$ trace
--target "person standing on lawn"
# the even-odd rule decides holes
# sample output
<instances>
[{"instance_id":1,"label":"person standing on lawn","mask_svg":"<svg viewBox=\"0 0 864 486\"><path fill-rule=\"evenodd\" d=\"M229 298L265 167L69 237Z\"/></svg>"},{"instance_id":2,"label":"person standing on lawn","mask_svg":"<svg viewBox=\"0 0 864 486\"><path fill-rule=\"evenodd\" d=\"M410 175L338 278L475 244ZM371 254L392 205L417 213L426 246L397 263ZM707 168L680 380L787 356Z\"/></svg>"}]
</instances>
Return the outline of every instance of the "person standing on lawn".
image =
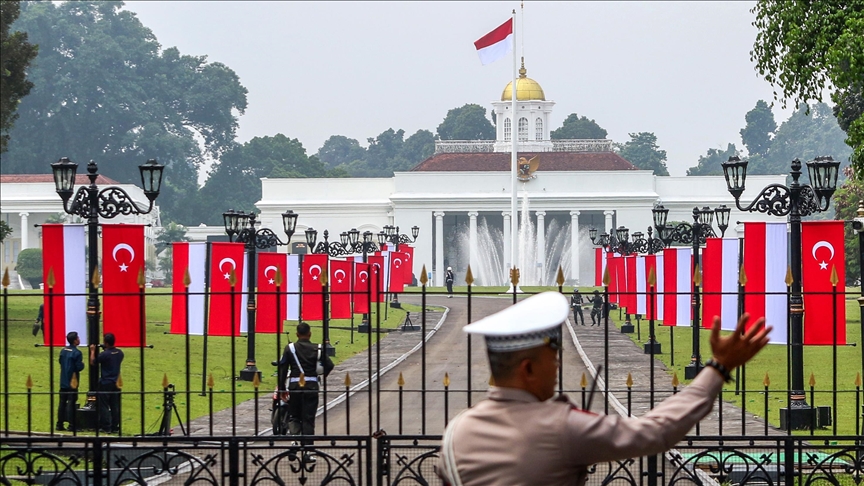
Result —
<instances>
[{"instance_id":1,"label":"person standing on lawn","mask_svg":"<svg viewBox=\"0 0 864 486\"><path fill-rule=\"evenodd\" d=\"M123 352L115 346L115 337L113 333L107 333L104 337L104 350L97 357L95 344L90 344L90 365L99 364L101 375L98 386L99 393L97 402L98 410L99 430L104 433L115 433L119 431L120 419L120 388L116 385L120 375L120 369L124 356Z\"/></svg>"},{"instance_id":2,"label":"person standing on lawn","mask_svg":"<svg viewBox=\"0 0 864 486\"><path fill-rule=\"evenodd\" d=\"M76 420L77 390L80 377L80 371L84 370L83 355L77 346L80 345L80 339L77 332L73 331L67 334L68 345L61 349L59 358L60 368L60 397L58 409L58 417L55 429L59 431L67 430L72 431L76 430ZM68 427L63 426L66 422L70 423Z\"/></svg>"}]
</instances>

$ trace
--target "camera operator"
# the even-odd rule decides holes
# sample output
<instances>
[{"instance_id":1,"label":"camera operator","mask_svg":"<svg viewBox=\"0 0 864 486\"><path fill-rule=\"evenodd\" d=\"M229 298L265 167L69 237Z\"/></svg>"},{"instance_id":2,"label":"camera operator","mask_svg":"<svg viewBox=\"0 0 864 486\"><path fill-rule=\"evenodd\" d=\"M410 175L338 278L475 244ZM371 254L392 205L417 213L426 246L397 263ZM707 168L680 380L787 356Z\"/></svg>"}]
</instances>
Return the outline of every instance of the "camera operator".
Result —
<instances>
[{"instance_id":1,"label":"camera operator","mask_svg":"<svg viewBox=\"0 0 864 486\"><path fill-rule=\"evenodd\" d=\"M101 375L99 382L98 408L99 430L104 433L115 433L119 431L120 419L120 390L116 384L120 375L120 367L124 357L123 351L115 347L115 337L113 333L107 333L104 337L104 350L97 357L95 344L90 344L90 365L99 364Z\"/></svg>"}]
</instances>

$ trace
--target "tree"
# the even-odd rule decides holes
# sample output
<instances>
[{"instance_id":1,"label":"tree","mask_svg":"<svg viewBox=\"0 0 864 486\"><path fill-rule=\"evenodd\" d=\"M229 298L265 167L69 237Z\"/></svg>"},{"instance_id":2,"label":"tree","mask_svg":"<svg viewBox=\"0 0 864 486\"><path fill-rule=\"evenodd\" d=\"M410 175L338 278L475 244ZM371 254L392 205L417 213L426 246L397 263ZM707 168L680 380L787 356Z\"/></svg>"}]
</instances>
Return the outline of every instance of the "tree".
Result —
<instances>
[{"instance_id":1,"label":"tree","mask_svg":"<svg viewBox=\"0 0 864 486\"><path fill-rule=\"evenodd\" d=\"M319 159L330 167L335 167L342 164L349 164L357 160L364 160L366 152L356 139L352 139L341 135L334 135L327 139L318 151L316 155Z\"/></svg>"},{"instance_id":2,"label":"tree","mask_svg":"<svg viewBox=\"0 0 864 486\"><path fill-rule=\"evenodd\" d=\"M22 250L19 252L15 269L21 278L28 280L35 288L42 280L43 265L42 256L42 249L31 248Z\"/></svg>"},{"instance_id":3,"label":"tree","mask_svg":"<svg viewBox=\"0 0 864 486\"><path fill-rule=\"evenodd\" d=\"M571 113L564 121L561 127L551 132L550 139L605 139L607 135L607 131L598 125L595 121L584 116L580 117L575 113Z\"/></svg>"},{"instance_id":4,"label":"tree","mask_svg":"<svg viewBox=\"0 0 864 486\"><path fill-rule=\"evenodd\" d=\"M631 140L623 144L618 146L619 155L630 162L639 169L648 170L652 170L655 175L668 176L669 173L665 162L667 158L665 150L660 150L657 144L657 138L655 134L651 132L640 132L638 133L630 133Z\"/></svg>"},{"instance_id":5,"label":"tree","mask_svg":"<svg viewBox=\"0 0 864 486\"><path fill-rule=\"evenodd\" d=\"M728 161L729 157L740 155L734 143L729 143L725 151L712 148L708 150L705 156L700 156L697 165L687 170L687 176L698 176L723 175L721 163Z\"/></svg>"},{"instance_id":6,"label":"tree","mask_svg":"<svg viewBox=\"0 0 864 486\"><path fill-rule=\"evenodd\" d=\"M763 100L758 100L754 108L745 115L746 126L740 130L742 141L747 148L750 155L765 155L770 147L772 136L777 128L773 113L767 103Z\"/></svg>"},{"instance_id":7,"label":"tree","mask_svg":"<svg viewBox=\"0 0 864 486\"><path fill-rule=\"evenodd\" d=\"M353 177L392 177L394 172L410 170L420 162L434 153L435 141L434 135L428 130L419 130L404 140L404 130L394 130L390 128L374 138L368 138L369 147L363 151L362 156L352 156L353 160L341 164L334 169L343 171ZM338 152L333 147L340 147L341 141L330 145L324 153L329 155ZM353 139L347 139L352 146ZM331 137L328 142L337 138Z\"/></svg>"},{"instance_id":8,"label":"tree","mask_svg":"<svg viewBox=\"0 0 864 486\"><path fill-rule=\"evenodd\" d=\"M843 2L791 2L784 0L761 0L751 11L757 16L753 24L758 30L751 56L758 71L768 82L781 89L783 104L791 100L797 105L821 99L824 88L830 87L832 100L846 113L855 112L848 108L851 99L843 93L861 92L864 78L864 1L854 0ZM859 178L864 174L864 118L860 114L848 125L846 142L853 150L852 160ZM775 89L775 100L779 96Z\"/></svg>"},{"instance_id":9,"label":"tree","mask_svg":"<svg viewBox=\"0 0 864 486\"><path fill-rule=\"evenodd\" d=\"M13 233L13 229L4 221L0 221L0 243L2 243L7 237Z\"/></svg>"},{"instance_id":10,"label":"tree","mask_svg":"<svg viewBox=\"0 0 864 486\"><path fill-rule=\"evenodd\" d=\"M22 98L28 95L33 86L32 82L27 79L27 70L32 60L37 56L38 47L29 43L27 34L19 31L10 32L11 26L20 15L20 2L16 0L4 1L0 2L0 154L6 151L9 132L18 116L16 111Z\"/></svg>"},{"instance_id":11,"label":"tree","mask_svg":"<svg viewBox=\"0 0 864 486\"><path fill-rule=\"evenodd\" d=\"M466 104L460 107L449 110L443 122L438 126L437 131L438 137L442 140L494 140L496 135L495 129L486 116L486 109L476 104Z\"/></svg>"},{"instance_id":12,"label":"tree","mask_svg":"<svg viewBox=\"0 0 864 486\"><path fill-rule=\"evenodd\" d=\"M428 158L434 153L435 147L435 138L431 131L421 129L406 139L400 152L401 159L405 161L406 165L399 167L394 167L394 171L401 171L410 170L420 162Z\"/></svg>"},{"instance_id":13,"label":"tree","mask_svg":"<svg viewBox=\"0 0 864 486\"><path fill-rule=\"evenodd\" d=\"M19 107L19 118L10 134L9 156L4 158L2 171L8 173L43 173L49 171L48 163L66 155L82 164L92 159L99 163L100 173L123 183L140 183L137 166L152 157L166 165L162 193L158 200L165 219L197 224L197 170L205 158L217 159L233 146L238 122L247 105L245 89L234 71L220 63L209 63L206 56L182 55L176 47L162 50L153 33L119 2L78 1L74 2L29 2L22 5L21 15L15 25L40 45L40 54L28 75L35 85Z\"/></svg>"},{"instance_id":14,"label":"tree","mask_svg":"<svg viewBox=\"0 0 864 486\"><path fill-rule=\"evenodd\" d=\"M856 218L859 201L864 201L864 184L859 178L849 177L836 191L832 199L832 203L835 209L835 219L848 221ZM858 235L848 224L845 229L846 285L852 285L860 276L860 267Z\"/></svg>"},{"instance_id":15,"label":"tree","mask_svg":"<svg viewBox=\"0 0 864 486\"><path fill-rule=\"evenodd\" d=\"M174 222L170 222L161 228L156 239L157 242L155 246L157 256L165 250L171 250L172 246L171 244L175 242L183 242L190 241L186 235L187 231L186 227Z\"/></svg>"}]
</instances>

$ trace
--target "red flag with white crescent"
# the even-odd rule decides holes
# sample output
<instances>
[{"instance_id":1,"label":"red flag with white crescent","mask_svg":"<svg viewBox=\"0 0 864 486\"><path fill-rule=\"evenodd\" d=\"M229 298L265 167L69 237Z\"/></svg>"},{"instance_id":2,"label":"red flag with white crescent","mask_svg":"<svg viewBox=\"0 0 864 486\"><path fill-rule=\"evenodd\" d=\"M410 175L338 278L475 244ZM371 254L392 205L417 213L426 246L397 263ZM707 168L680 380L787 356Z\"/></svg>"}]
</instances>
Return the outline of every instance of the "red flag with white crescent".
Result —
<instances>
[{"instance_id":1,"label":"red flag with white crescent","mask_svg":"<svg viewBox=\"0 0 864 486\"><path fill-rule=\"evenodd\" d=\"M245 273L244 262L244 243L214 242L211 246L210 285L210 301L208 325L208 336L239 336L241 331L241 324L242 316L246 311L243 301L243 294L246 290L243 284L243 277ZM232 269L235 276L235 283L232 294L231 275ZM232 295L234 297L233 306L234 313L232 318Z\"/></svg>"},{"instance_id":2,"label":"red flag with white crescent","mask_svg":"<svg viewBox=\"0 0 864 486\"><path fill-rule=\"evenodd\" d=\"M407 245L400 245L400 249L406 256L406 260L402 267L404 271L403 281L405 285L413 285L413 277L414 251L414 247L406 244Z\"/></svg>"},{"instance_id":3,"label":"red flag with white crescent","mask_svg":"<svg viewBox=\"0 0 864 486\"><path fill-rule=\"evenodd\" d=\"M256 332L267 333L274 333L282 331L284 323L288 316L288 306L287 289L288 285L287 270L288 255L283 253L267 252L258 253L257 280L257 291ZM277 292L277 271L282 279ZM277 301L280 315L277 318Z\"/></svg>"},{"instance_id":4,"label":"red flag with white crescent","mask_svg":"<svg viewBox=\"0 0 864 486\"><path fill-rule=\"evenodd\" d=\"M382 255L372 255L368 257L368 262L370 266L370 272L372 279L372 287L371 292L372 302L384 302L385 280L385 257Z\"/></svg>"},{"instance_id":5,"label":"red flag with white crescent","mask_svg":"<svg viewBox=\"0 0 864 486\"><path fill-rule=\"evenodd\" d=\"M388 292L401 293L404 289L404 277L405 273L403 268L408 260L405 253L399 252L390 252L389 264L390 266Z\"/></svg>"},{"instance_id":6,"label":"red flag with white crescent","mask_svg":"<svg viewBox=\"0 0 864 486\"><path fill-rule=\"evenodd\" d=\"M75 330L78 334L82 345L88 345L86 304L88 276L86 266L86 238L84 225L43 224L42 229L43 267L43 282L45 282L44 305L44 321L43 336L45 346L63 346L67 345L66 334ZM49 290L49 276L52 272L54 276L54 287Z\"/></svg>"},{"instance_id":7,"label":"red flag with white crescent","mask_svg":"<svg viewBox=\"0 0 864 486\"><path fill-rule=\"evenodd\" d=\"M334 319L351 319L351 291L352 261L337 259L332 259L330 262L330 277L329 281L330 289L330 317Z\"/></svg>"},{"instance_id":8,"label":"red flag with white crescent","mask_svg":"<svg viewBox=\"0 0 864 486\"><path fill-rule=\"evenodd\" d=\"M369 298L370 266L368 263L356 262L354 264L353 291L354 313L366 313L370 312L369 307Z\"/></svg>"},{"instance_id":9,"label":"red flag with white crescent","mask_svg":"<svg viewBox=\"0 0 864 486\"><path fill-rule=\"evenodd\" d=\"M801 235L802 239L802 286L805 312L803 325L804 329L803 344L808 345L831 345L835 343L832 322L836 322L836 344L846 345L845 280L845 254L844 221L813 221L802 223ZM833 300L833 285L831 281L832 269L836 269L837 277L837 287L836 306Z\"/></svg>"},{"instance_id":10,"label":"red flag with white crescent","mask_svg":"<svg viewBox=\"0 0 864 486\"><path fill-rule=\"evenodd\" d=\"M116 346L121 347L140 347L146 345L144 309L144 302L140 295L138 280L145 267L144 234L144 226L133 224L103 224L102 229L102 258L103 288L103 333L114 333Z\"/></svg>"},{"instance_id":11,"label":"red flag with white crescent","mask_svg":"<svg viewBox=\"0 0 864 486\"><path fill-rule=\"evenodd\" d=\"M302 320L323 320L324 304L321 277L327 275L328 261L328 256L325 254L308 254L304 256L301 271L302 292L301 317Z\"/></svg>"}]
</instances>

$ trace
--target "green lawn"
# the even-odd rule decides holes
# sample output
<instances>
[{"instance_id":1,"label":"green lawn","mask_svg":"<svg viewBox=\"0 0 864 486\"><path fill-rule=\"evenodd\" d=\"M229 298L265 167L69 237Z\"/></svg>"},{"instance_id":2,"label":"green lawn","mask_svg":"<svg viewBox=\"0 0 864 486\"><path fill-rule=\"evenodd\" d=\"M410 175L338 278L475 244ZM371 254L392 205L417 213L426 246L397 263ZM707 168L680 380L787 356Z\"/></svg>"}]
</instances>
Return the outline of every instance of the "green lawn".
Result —
<instances>
[{"instance_id":1,"label":"green lawn","mask_svg":"<svg viewBox=\"0 0 864 486\"><path fill-rule=\"evenodd\" d=\"M0 312L8 310L9 326L9 429L26 431L29 411L33 431L49 431L50 348L33 346L42 342L42 336L33 337L31 331L41 298L37 291L9 291L7 310L0 302ZM165 334L169 330L171 298L167 289L149 289L147 297L147 341L154 349L144 349L144 415L145 432L155 432L161 411L163 376L175 385L178 393L176 400L182 419L186 421L186 357L184 336ZM207 375L213 374L213 410L217 411L230 407L232 382L236 387L236 402L253 398L255 390L252 383L231 380L245 365L247 338L209 337L207 364L204 368L203 351L204 336L190 336L190 363L189 368L191 416L195 418L209 414L209 399L200 393L206 388ZM141 354L139 348L126 348L122 368L123 398L122 402L124 435L141 433ZM368 348L370 334L358 334L355 329L361 320L358 314L354 321L355 330L352 341L350 320L331 320L330 340L336 349L335 364ZM270 363L282 353L277 348L276 334L256 334L256 363L263 376L259 393L270 394L275 386L274 368ZM419 306L403 305L404 309L387 309L381 304L381 328L396 328L404 321L405 311L419 312ZM314 341L320 341L322 334L321 321L310 321ZM32 407L27 407L27 377L32 379ZM286 328L293 341L296 321L287 321ZM54 365L55 389L59 389L59 365ZM83 373L81 390L87 390L86 367ZM0 417L6 405L0 394ZM374 329L377 317L373 311L371 321ZM287 345L288 339L283 334L281 345ZM235 368L232 373L232 343ZM54 348L55 363L60 349ZM79 404L84 397L79 394ZM373 343L377 334L372 333Z\"/></svg>"}]
</instances>

